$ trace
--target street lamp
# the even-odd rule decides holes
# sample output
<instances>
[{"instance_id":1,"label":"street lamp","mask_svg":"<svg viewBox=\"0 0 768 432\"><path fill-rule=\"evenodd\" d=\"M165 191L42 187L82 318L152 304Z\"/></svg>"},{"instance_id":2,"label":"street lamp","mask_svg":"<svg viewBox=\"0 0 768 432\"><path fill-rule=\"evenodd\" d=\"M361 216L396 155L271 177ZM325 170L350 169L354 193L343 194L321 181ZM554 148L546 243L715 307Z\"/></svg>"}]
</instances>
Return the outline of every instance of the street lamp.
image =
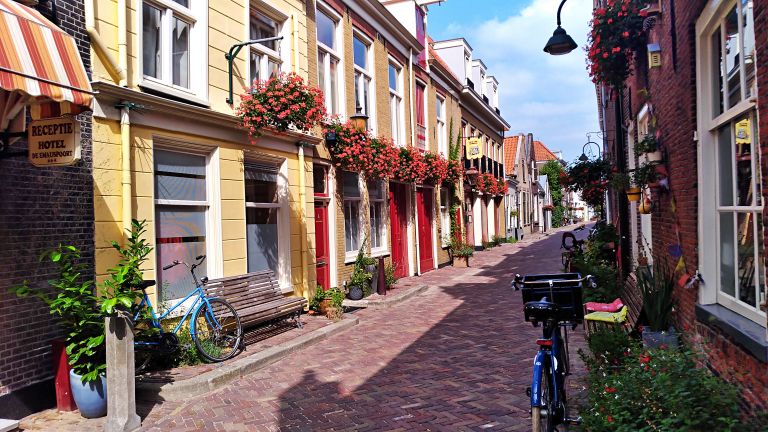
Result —
<instances>
[{"instance_id":1,"label":"street lamp","mask_svg":"<svg viewBox=\"0 0 768 432\"><path fill-rule=\"evenodd\" d=\"M564 4L567 0L562 0L558 8L557 15L557 27L552 36L545 46L543 50L549 54L554 55L562 55L567 54L574 50L578 46L571 36L569 36L565 30L561 26L561 11Z\"/></svg>"},{"instance_id":2,"label":"street lamp","mask_svg":"<svg viewBox=\"0 0 768 432\"><path fill-rule=\"evenodd\" d=\"M591 133L587 133L587 137L588 141L584 145L582 149L582 153L578 160L584 162L590 160L593 155L590 147L589 151L590 153L589 157L586 153L588 147L594 144L597 148L597 155L599 159L601 156L601 152L599 144L591 140Z\"/></svg>"},{"instance_id":3,"label":"street lamp","mask_svg":"<svg viewBox=\"0 0 768 432\"><path fill-rule=\"evenodd\" d=\"M350 121L357 131L367 131L367 122L369 117L362 112L362 108L359 104L356 107L356 113L350 117Z\"/></svg>"}]
</instances>

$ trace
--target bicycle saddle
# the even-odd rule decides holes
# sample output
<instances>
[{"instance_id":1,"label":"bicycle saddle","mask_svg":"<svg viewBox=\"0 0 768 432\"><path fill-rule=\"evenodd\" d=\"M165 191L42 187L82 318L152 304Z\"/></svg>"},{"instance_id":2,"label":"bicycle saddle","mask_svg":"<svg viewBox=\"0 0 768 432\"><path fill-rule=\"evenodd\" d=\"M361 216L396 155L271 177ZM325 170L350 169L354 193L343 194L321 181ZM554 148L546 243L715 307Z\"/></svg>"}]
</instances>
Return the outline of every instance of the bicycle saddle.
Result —
<instances>
[{"instance_id":1,"label":"bicycle saddle","mask_svg":"<svg viewBox=\"0 0 768 432\"><path fill-rule=\"evenodd\" d=\"M140 283L132 287L133 290L143 290L152 286L156 285L156 281L154 280L142 280Z\"/></svg>"},{"instance_id":2,"label":"bicycle saddle","mask_svg":"<svg viewBox=\"0 0 768 432\"><path fill-rule=\"evenodd\" d=\"M527 302L524 307L525 316L536 321L544 321L556 316L561 308L556 304L542 299L541 301Z\"/></svg>"}]
</instances>

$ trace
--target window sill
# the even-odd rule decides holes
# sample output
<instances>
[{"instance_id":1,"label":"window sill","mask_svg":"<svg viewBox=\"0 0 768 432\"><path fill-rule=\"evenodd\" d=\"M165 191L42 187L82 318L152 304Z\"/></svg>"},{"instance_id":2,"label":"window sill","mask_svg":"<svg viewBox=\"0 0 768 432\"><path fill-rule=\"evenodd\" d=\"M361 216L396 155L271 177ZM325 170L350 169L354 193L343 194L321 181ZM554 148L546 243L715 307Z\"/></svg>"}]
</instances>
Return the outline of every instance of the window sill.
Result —
<instances>
[{"instance_id":1,"label":"window sill","mask_svg":"<svg viewBox=\"0 0 768 432\"><path fill-rule=\"evenodd\" d=\"M696 319L701 323L710 327L719 329L729 336L740 346L763 363L768 363L768 341L766 338L766 328L718 304L702 305L697 304L695 309Z\"/></svg>"},{"instance_id":2,"label":"window sill","mask_svg":"<svg viewBox=\"0 0 768 432\"><path fill-rule=\"evenodd\" d=\"M289 294L294 292L293 286L289 285L285 285L287 286L281 286L280 289L282 294Z\"/></svg>"},{"instance_id":3,"label":"window sill","mask_svg":"<svg viewBox=\"0 0 768 432\"><path fill-rule=\"evenodd\" d=\"M139 85L142 89L150 90L152 92L172 97L173 99L185 101L192 104L209 108L210 106L209 102L205 99L198 97L190 92L184 91L167 84L147 78L144 78Z\"/></svg>"},{"instance_id":4,"label":"window sill","mask_svg":"<svg viewBox=\"0 0 768 432\"><path fill-rule=\"evenodd\" d=\"M344 265L354 263L357 257L357 252L351 253L353 254L347 253L345 254Z\"/></svg>"},{"instance_id":5,"label":"window sill","mask_svg":"<svg viewBox=\"0 0 768 432\"><path fill-rule=\"evenodd\" d=\"M382 250L372 250L371 253L371 258L376 258L389 256L390 252L391 251L384 249L380 249Z\"/></svg>"}]
</instances>

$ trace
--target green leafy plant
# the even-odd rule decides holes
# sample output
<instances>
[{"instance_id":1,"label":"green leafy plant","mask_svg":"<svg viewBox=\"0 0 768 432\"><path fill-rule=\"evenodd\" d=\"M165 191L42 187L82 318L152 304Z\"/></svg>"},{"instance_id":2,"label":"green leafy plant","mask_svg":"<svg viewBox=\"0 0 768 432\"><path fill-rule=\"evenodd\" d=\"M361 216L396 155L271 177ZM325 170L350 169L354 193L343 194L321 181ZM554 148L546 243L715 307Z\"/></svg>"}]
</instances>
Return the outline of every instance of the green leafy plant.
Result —
<instances>
[{"instance_id":1,"label":"green leafy plant","mask_svg":"<svg viewBox=\"0 0 768 432\"><path fill-rule=\"evenodd\" d=\"M659 148L658 142L654 133L649 133L642 138L639 142L635 144L634 148L634 152L635 156L639 156L646 153L651 153L657 151Z\"/></svg>"},{"instance_id":2,"label":"green leafy plant","mask_svg":"<svg viewBox=\"0 0 768 432\"><path fill-rule=\"evenodd\" d=\"M673 293L675 285L674 277L668 272L664 266L660 264L655 264L652 272L638 272L638 286L643 296L643 309L651 331L665 331L669 329L671 322L671 316L674 302L673 297Z\"/></svg>"},{"instance_id":3,"label":"green leafy plant","mask_svg":"<svg viewBox=\"0 0 768 432\"><path fill-rule=\"evenodd\" d=\"M99 300L94 291L93 281L86 276L87 266L82 263L80 251L73 245L61 245L42 255L40 260L52 263L57 268L57 276L47 282L54 292L32 288L27 280L20 286L11 288L11 292L20 297L34 296L44 302L49 308L50 314L59 318L66 334L66 349L69 363L76 374L81 375L84 383L96 381L101 376L105 374L106 364L104 343L105 339L103 316L100 311Z\"/></svg>"},{"instance_id":4,"label":"green leafy plant","mask_svg":"<svg viewBox=\"0 0 768 432\"><path fill-rule=\"evenodd\" d=\"M395 274L396 266L393 264L388 264L386 265L385 266L385 279L387 287L391 287L392 286L396 283L398 279Z\"/></svg>"},{"instance_id":5,"label":"green leafy plant","mask_svg":"<svg viewBox=\"0 0 768 432\"><path fill-rule=\"evenodd\" d=\"M593 356L591 359L603 365L612 366L617 366L622 364L630 352L639 350L641 345L636 341L630 338L621 326L603 326L590 333L587 340L589 348Z\"/></svg>"},{"instance_id":6,"label":"green leafy plant","mask_svg":"<svg viewBox=\"0 0 768 432\"><path fill-rule=\"evenodd\" d=\"M460 238L454 238L451 240L450 247L451 255L455 258L466 258L471 257L474 253L474 246L466 242Z\"/></svg>"},{"instance_id":7,"label":"green leafy plant","mask_svg":"<svg viewBox=\"0 0 768 432\"><path fill-rule=\"evenodd\" d=\"M336 287L325 290L320 286L318 286L314 295L309 304L309 308L319 313L321 308L320 304L326 300L330 300L326 312L326 316L331 319L336 320L340 319L343 315L343 308L342 304L344 299L346 296L343 291Z\"/></svg>"},{"instance_id":8,"label":"green leafy plant","mask_svg":"<svg viewBox=\"0 0 768 432\"><path fill-rule=\"evenodd\" d=\"M352 275L349 282L349 286L359 286L363 291L365 297L371 294L371 282L374 276L366 270L366 266L374 266L378 263L376 260L365 255L365 250L368 239L367 235L362 242L356 258Z\"/></svg>"},{"instance_id":9,"label":"green leafy plant","mask_svg":"<svg viewBox=\"0 0 768 432\"><path fill-rule=\"evenodd\" d=\"M633 177L635 183L637 187L643 189L650 184L655 183L658 179L658 174L656 170L656 166L652 164L648 163L644 163L635 169Z\"/></svg>"},{"instance_id":10,"label":"green leafy plant","mask_svg":"<svg viewBox=\"0 0 768 432\"><path fill-rule=\"evenodd\" d=\"M143 237L146 231L146 221L133 219L129 236L124 247L115 241L111 242L112 247L119 253L120 259L117 265L108 271L110 277L105 280L102 286L102 294L104 298L101 307L102 311L108 315L114 314L116 308L122 308L129 309L142 294L132 288L142 282L143 278L141 267L153 249L149 245Z\"/></svg>"},{"instance_id":11,"label":"green leafy plant","mask_svg":"<svg viewBox=\"0 0 768 432\"><path fill-rule=\"evenodd\" d=\"M630 187L630 176L625 173L613 173L609 182L612 189L619 192L623 191Z\"/></svg>"}]
</instances>

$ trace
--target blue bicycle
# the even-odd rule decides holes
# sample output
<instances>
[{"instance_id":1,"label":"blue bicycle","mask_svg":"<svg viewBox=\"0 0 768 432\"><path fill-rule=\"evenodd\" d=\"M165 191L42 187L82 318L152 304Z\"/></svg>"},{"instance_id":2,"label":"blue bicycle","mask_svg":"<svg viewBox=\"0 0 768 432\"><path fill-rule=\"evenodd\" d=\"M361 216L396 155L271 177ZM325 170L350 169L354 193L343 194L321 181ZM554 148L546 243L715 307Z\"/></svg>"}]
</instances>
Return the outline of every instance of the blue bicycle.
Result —
<instances>
[{"instance_id":1,"label":"blue bicycle","mask_svg":"<svg viewBox=\"0 0 768 432\"><path fill-rule=\"evenodd\" d=\"M523 295L525 320L536 327L543 323L543 336L535 342L540 347L534 359L532 384L527 390L531 405L532 432L555 432L557 426L563 424L581 424L581 417L572 418L568 416L566 388L566 378L570 373L570 366L568 350L568 327L574 329L583 319L583 310L581 306L581 293L583 283L588 282L594 287L594 279L591 275L582 278L577 272L551 275L516 275L513 284L516 290L522 288ZM560 328L565 328L564 338Z\"/></svg>"},{"instance_id":2,"label":"blue bicycle","mask_svg":"<svg viewBox=\"0 0 768 432\"><path fill-rule=\"evenodd\" d=\"M206 277L199 279L195 273L195 269L200 266L205 259L205 254L195 258L197 262L191 265L177 260L171 264L163 267L164 271L183 263L190 271L196 287L181 300L159 316L157 316L145 288L155 285L155 280L147 280L138 285L135 289L141 289L143 296L141 301L132 311L133 319L142 330L134 343L137 372L145 369L152 357L158 355L170 355L179 349L178 333L189 318L188 331L199 353L207 360L213 362L221 362L234 356L241 346L243 332L240 320L234 308L225 300L218 298L208 298L202 287L208 282ZM171 332L164 331L161 322L183 305L189 305L183 315ZM190 299L194 299L191 304L187 303Z\"/></svg>"}]
</instances>

